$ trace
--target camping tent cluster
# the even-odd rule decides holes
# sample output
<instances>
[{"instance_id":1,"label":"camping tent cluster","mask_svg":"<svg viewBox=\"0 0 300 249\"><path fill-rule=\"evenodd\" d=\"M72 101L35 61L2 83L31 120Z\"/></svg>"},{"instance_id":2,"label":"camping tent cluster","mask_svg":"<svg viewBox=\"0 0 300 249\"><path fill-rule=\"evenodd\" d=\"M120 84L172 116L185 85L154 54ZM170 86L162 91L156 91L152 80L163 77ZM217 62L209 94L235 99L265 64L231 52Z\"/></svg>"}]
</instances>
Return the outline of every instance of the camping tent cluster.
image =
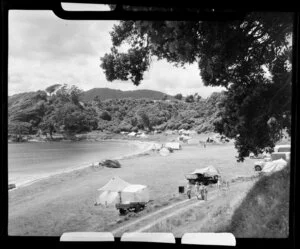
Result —
<instances>
[{"instance_id":1,"label":"camping tent cluster","mask_svg":"<svg viewBox=\"0 0 300 249\"><path fill-rule=\"evenodd\" d=\"M148 135L144 134L146 133L142 131L137 131L139 132L133 132L126 134L131 137L148 138Z\"/></svg>"},{"instance_id":2,"label":"camping tent cluster","mask_svg":"<svg viewBox=\"0 0 300 249\"><path fill-rule=\"evenodd\" d=\"M97 189L101 192L96 201L95 205L102 205L107 207L112 206L116 206L114 205L118 203L127 204L133 202L149 202L149 191L147 187L148 186L136 184L131 184L127 182L116 176L111 179L108 183L101 188Z\"/></svg>"},{"instance_id":3,"label":"camping tent cluster","mask_svg":"<svg viewBox=\"0 0 300 249\"><path fill-rule=\"evenodd\" d=\"M193 130L187 130L181 129L178 131L179 135L183 135L188 136L197 134L197 132Z\"/></svg>"}]
</instances>

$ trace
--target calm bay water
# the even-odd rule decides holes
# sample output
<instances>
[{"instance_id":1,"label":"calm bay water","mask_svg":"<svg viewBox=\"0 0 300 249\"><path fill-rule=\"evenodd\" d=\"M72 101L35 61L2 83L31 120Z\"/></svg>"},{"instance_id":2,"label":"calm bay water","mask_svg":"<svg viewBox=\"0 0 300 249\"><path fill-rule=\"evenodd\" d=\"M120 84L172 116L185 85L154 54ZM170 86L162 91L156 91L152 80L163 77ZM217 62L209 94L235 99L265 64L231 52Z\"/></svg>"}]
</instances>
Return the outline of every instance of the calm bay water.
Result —
<instances>
[{"instance_id":1,"label":"calm bay water","mask_svg":"<svg viewBox=\"0 0 300 249\"><path fill-rule=\"evenodd\" d=\"M8 144L8 161L9 183L15 183L17 186L29 183L37 179L43 178L53 174L65 172L74 169L87 166L94 162L98 162L103 159L108 159L119 158L133 153L139 149L138 145L124 141L113 141L91 142L81 141L79 142L56 142L34 143L18 143Z\"/></svg>"}]
</instances>

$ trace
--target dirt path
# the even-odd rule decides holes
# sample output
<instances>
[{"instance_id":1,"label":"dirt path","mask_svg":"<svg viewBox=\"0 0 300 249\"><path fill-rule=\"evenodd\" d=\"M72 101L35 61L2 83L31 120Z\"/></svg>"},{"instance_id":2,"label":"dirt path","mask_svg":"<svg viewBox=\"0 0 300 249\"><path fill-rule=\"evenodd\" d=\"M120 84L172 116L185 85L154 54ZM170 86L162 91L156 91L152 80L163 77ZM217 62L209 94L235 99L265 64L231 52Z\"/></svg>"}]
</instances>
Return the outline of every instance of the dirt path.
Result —
<instances>
[{"instance_id":1,"label":"dirt path","mask_svg":"<svg viewBox=\"0 0 300 249\"><path fill-rule=\"evenodd\" d=\"M178 202L173 204L154 212L140 218L115 229L111 232L116 236L121 236L125 232L141 232L146 231L151 228L157 224L174 216L176 216L189 210L197 206L206 205L207 202L203 200L197 200L195 196L193 198ZM251 178L247 179L244 179L237 182L233 183L228 190L224 190L210 189L208 195L208 199L209 203L216 201L218 197L222 194L222 191L228 191L230 194L231 188L234 189L238 188L239 184L243 183L247 181L251 180Z\"/></svg>"},{"instance_id":2,"label":"dirt path","mask_svg":"<svg viewBox=\"0 0 300 249\"><path fill-rule=\"evenodd\" d=\"M171 217L179 214L180 213L185 212L189 209L199 205L204 204L205 201L203 200L197 200L197 202L193 203L189 203L188 205L183 207L179 209L174 210L170 213L169 214L159 218L152 222L147 225L144 226L135 231L136 232L142 232L152 227L156 224ZM211 195L210 198L213 196L214 199L216 196L216 191Z\"/></svg>"},{"instance_id":3,"label":"dirt path","mask_svg":"<svg viewBox=\"0 0 300 249\"><path fill-rule=\"evenodd\" d=\"M193 198L189 199L175 203L159 210L142 217L132 222L126 224L112 231L111 231L115 236L120 235L125 232L128 231L142 232L153 226L157 223L172 216L188 210L188 209L204 203L205 201L201 200L197 200L197 198L195 197L191 197ZM209 190L209 196L210 200L211 198L215 199L218 193L215 188L214 190Z\"/></svg>"},{"instance_id":4,"label":"dirt path","mask_svg":"<svg viewBox=\"0 0 300 249\"><path fill-rule=\"evenodd\" d=\"M124 225L112 231L111 232L115 235L119 235L121 232L121 234L127 230L140 223L143 222L143 224L148 221L149 223L149 220L153 220L155 217L156 216L161 216L167 212L169 213L171 209L177 208L187 203L189 205L194 203L198 201L197 200L196 197L193 197L193 198L178 202L163 208L159 210L144 216L138 219Z\"/></svg>"}]
</instances>

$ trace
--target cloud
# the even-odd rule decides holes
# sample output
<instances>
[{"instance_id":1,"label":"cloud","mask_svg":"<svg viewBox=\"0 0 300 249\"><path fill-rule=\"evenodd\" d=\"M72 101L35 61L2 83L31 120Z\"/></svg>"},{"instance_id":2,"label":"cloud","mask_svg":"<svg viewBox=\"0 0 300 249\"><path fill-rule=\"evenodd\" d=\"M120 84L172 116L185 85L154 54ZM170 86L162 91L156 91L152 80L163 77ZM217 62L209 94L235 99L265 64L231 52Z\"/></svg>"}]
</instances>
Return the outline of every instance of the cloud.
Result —
<instances>
[{"instance_id":1,"label":"cloud","mask_svg":"<svg viewBox=\"0 0 300 249\"><path fill-rule=\"evenodd\" d=\"M186 64L184 68L180 67L176 67L172 65L165 60L158 61L154 60L154 62L151 66L150 70L146 73L145 78L141 85L141 88L150 89L161 91L165 92L169 94L174 95L178 93L185 95L197 93L203 97L209 96L212 92L224 90L224 88L218 87L208 87L204 86L197 63L189 65Z\"/></svg>"},{"instance_id":2,"label":"cloud","mask_svg":"<svg viewBox=\"0 0 300 249\"><path fill-rule=\"evenodd\" d=\"M83 56L93 55L97 53L103 53L105 48L110 45L110 40L108 30L112 24L106 25L110 23L105 22L77 21L63 20L57 17L50 11L10 11L10 30L9 34L10 44L10 48L9 52L13 56L26 59L55 60L65 60ZM94 41L104 40L102 46Z\"/></svg>"},{"instance_id":3,"label":"cloud","mask_svg":"<svg viewBox=\"0 0 300 249\"><path fill-rule=\"evenodd\" d=\"M27 91L36 91L57 83L75 85L84 90L88 90L92 88L105 87L116 89L125 90L150 89L164 92L173 95L180 92L185 95L197 92L204 97L208 96L211 92L221 90L217 88L204 87L197 64L187 65L186 69L173 66L164 60L158 61L154 59L149 72L146 72L144 79L140 86L136 86L130 81L120 81L108 82L103 71L100 67L100 58L106 53L110 53L111 41L109 33L116 21L77 21L63 20L57 17L50 11L30 11L10 10L9 15L9 95Z\"/></svg>"}]
</instances>

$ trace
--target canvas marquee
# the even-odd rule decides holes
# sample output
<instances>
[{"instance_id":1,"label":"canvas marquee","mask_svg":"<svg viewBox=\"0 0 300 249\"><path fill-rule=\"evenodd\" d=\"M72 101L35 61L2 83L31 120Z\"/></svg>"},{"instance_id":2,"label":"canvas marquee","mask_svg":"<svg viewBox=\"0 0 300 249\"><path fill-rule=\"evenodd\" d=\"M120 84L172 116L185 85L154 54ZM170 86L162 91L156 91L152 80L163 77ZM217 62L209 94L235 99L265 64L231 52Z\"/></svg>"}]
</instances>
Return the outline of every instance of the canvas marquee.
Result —
<instances>
[{"instance_id":1,"label":"canvas marquee","mask_svg":"<svg viewBox=\"0 0 300 249\"><path fill-rule=\"evenodd\" d=\"M97 189L101 192L96 201L95 205L102 205L107 207L111 206L115 206L115 204L122 202L122 203L139 202L148 202L149 200L149 192L147 186L143 185L131 184L125 181L118 177L113 177L108 183L101 188Z\"/></svg>"},{"instance_id":2,"label":"canvas marquee","mask_svg":"<svg viewBox=\"0 0 300 249\"><path fill-rule=\"evenodd\" d=\"M131 184L127 182L120 178L116 176L117 177L114 177L105 185L101 188L98 189L98 191L108 191L117 192L122 190L126 187L130 185Z\"/></svg>"},{"instance_id":3,"label":"canvas marquee","mask_svg":"<svg viewBox=\"0 0 300 249\"><path fill-rule=\"evenodd\" d=\"M126 187L121 193L121 202L125 204L133 202L148 202L149 200L149 192L147 186L134 184Z\"/></svg>"}]
</instances>

